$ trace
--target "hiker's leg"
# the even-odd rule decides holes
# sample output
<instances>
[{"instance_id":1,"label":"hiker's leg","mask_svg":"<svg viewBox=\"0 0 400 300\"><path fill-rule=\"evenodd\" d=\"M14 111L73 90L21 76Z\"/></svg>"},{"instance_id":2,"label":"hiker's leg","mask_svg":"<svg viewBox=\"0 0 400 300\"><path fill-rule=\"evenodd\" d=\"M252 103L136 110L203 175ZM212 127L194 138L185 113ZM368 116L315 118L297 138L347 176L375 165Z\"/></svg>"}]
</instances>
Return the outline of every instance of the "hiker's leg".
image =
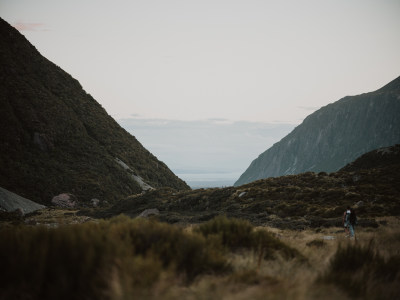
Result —
<instances>
[{"instance_id":1,"label":"hiker's leg","mask_svg":"<svg viewBox=\"0 0 400 300\"><path fill-rule=\"evenodd\" d=\"M349 225L350 237L354 237L354 229L352 224Z\"/></svg>"},{"instance_id":2,"label":"hiker's leg","mask_svg":"<svg viewBox=\"0 0 400 300\"><path fill-rule=\"evenodd\" d=\"M346 237L347 236L349 235L349 229L348 224L346 221L344 224L344 229Z\"/></svg>"}]
</instances>

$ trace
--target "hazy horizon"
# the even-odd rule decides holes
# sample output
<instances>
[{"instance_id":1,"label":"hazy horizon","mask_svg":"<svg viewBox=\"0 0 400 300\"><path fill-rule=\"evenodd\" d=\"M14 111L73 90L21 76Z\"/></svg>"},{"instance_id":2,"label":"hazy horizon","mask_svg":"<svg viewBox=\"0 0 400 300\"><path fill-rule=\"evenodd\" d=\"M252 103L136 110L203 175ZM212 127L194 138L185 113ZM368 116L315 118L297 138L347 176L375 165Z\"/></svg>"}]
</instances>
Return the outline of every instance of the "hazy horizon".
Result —
<instances>
[{"instance_id":1,"label":"hazy horizon","mask_svg":"<svg viewBox=\"0 0 400 300\"><path fill-rule=\"evenodd\" d=\"M295 124L272 124L257 122L234 122L222 119L216 119L185 121L158 119L144 119L133 117L118 120L119 124L138 139L145 147L159 159L168 165L175 174L184 180L192 187L208 187L232 185L240 176L257 156L293 130Z\"/></svg>"}]
</instances>

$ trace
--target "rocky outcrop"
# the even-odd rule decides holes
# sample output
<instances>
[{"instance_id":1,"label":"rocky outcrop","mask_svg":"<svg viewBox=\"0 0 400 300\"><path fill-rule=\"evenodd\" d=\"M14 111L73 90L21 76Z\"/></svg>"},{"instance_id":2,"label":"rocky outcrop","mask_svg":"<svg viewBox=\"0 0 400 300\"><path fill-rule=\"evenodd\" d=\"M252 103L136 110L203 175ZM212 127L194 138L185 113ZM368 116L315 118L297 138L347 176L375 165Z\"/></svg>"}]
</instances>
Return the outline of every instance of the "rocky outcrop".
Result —
<instances>
[{"instance_id":1,"label":"rocky outcrop","mask_svg":"<svg viewBox=\"0 0 400 300\"><path fill-rule=\"evenodd\" d=\"M400 142L400 84L400 77L375 92L350 97L346 97L336 102L323 107L309 116L289 134L255 159L234 185L237 186L264 178L303 173L308 171L319 172L323 171L328 172L337 171L361 155L377 148L391 146Z\"/></svg>"},{"instance_id":2,"label":"rocky outcrop","mask_svg":"<svg viewBox=\"0 0 400 300\"><path fill-rule=\"evenodd\" d=\"M142 191L146 191L154 189L153 188L153 187L146 183L143 179L143 178L136 174L135 173L128 165L121 160L117 158L115 159L117 163L117 164L121 166L122 168L128 172L128 173L137 184L141 187Z\"/></svg>"},{"instance_id":3,"label":"rocky outcrop","mask_svg":"<svg viewBox=\"0 0 400 300\"><path fill-rule=\"evenodd\" d=\"M17 211L20 213L25 214L33 212L37 210L43 209L46 207L43 205L41 205L30 200L20 196L14 193L0 187L0 210L3 210L9 212Z\"/></svg>"}]
</instances>

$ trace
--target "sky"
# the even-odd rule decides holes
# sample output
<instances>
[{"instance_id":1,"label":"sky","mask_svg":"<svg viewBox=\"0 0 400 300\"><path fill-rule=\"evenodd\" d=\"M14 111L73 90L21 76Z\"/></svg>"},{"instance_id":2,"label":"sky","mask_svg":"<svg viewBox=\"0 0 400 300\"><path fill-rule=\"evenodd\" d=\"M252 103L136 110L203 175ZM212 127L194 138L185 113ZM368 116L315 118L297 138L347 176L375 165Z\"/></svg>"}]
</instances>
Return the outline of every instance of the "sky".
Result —
<instances>
[{"instance_id":1,"label":"sky","mask_svg":"<svg viewBox=\"0 0 400 300\"><path fill-rule=\"evenodd\" d=\"M230 171L219 157L220 148L215 141L225 140L225 152L232 147L240 150L228 163L238 172L242 172L256 156L278 141L312 112L347 95L354 95L376 90L400 75L400 0L308 0L304 1L212 0L149 0L111 1L89 0L0 0L0 16L19 30L43 55L69 73L122 125L135 135L145 146L174 170L181 169L185 165L187 170L210 164L216 169ZM179 149L192 149L195 134L200 145L210 153L203 162L188 158L169 152L171 139ZM256 128L266 128L263 138L252 132ZM205 123L213 129L203 131ZM247 135L258 137L253 139L242 138Z\"/></svg>"}]
</instances>

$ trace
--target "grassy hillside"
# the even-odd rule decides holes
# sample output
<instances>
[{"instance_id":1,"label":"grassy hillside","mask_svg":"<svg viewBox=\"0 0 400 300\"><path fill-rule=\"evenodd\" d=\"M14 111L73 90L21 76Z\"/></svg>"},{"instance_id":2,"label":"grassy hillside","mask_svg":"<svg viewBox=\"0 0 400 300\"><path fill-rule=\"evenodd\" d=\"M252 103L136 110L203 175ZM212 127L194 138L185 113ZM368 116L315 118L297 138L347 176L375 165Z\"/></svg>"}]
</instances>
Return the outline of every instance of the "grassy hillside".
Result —
<instances>
[{"instance_id":1,"label":"grassy hillside","mask_svg":"<svg viewBox=\"0 0 400 300\"><path fill-rule=\"evenodd\" d=\"M138 215L144 210L150 208L157 208L160 212L160 219L172 223L178 222L191 223L196 223L205 221L222 214L232 217L247 219L256 225L266 225L282 228L301 229L325 226L339 226L342 221L342 213L347 206L355 206L360 219L359 226L378 226L373 218L390 215L400 215L400 166L398 157L400 152L396 152L397 146L385 149L393 154L389 162L386 156L370 162L369 167L331 173L314 173L310 172L260 180L238 187L217 188L178 192L167 188L150 192L144 195L131 196L119 202L108 210L95 212L94 216L107 217L123 213L133 217ZM365 158L361 158L352 164L357 165Z\"/></svg>"}]
</instances>

